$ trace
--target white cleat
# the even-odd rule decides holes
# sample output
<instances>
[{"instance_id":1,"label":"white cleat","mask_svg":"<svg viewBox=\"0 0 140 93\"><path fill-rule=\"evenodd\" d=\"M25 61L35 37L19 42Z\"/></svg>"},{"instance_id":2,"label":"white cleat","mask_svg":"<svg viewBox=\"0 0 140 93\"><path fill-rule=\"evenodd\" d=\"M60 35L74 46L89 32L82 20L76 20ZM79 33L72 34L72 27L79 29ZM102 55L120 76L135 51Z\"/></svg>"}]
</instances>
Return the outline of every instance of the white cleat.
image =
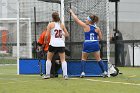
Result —
<instances>
[{"instance_id":1,"label":"white cleat","mask_svg":"<svg viewBox=\"0 0 140 93\"><path fill-rule=\"evenodd\" d=\"M103 79L104 78L108 77L108 75L106 71L101 75L103 75Z\"/></svg>"},{"instance_id":2,"label":"white cleat","mask_svg":"<svg viewBox=\"0 0 140 93\"><path fill-rule=\"evenodd\" d=\"M68 75L65 75L64 78L66 80L68 80Z\"/></svg>"},{"instance_id":3,"label":"white cleat","mask_svg":"<svg viewBox=\"0 0 140 93\"><path fill-rule=\"evenodd\" d=\"M85 76L85 73L83 71L80 76L82 78L86 77Z\"/></svg>"},{"instance_id":4,"label":"white cleat","mask_svg":"<svg viewBox=\"0 0 140 93\"><path fill-rule=\"evenodd\" d=\"M50 79L50 75L43 75L43 77L41 78L46 79Z\"/></svg>"}]
</instances>

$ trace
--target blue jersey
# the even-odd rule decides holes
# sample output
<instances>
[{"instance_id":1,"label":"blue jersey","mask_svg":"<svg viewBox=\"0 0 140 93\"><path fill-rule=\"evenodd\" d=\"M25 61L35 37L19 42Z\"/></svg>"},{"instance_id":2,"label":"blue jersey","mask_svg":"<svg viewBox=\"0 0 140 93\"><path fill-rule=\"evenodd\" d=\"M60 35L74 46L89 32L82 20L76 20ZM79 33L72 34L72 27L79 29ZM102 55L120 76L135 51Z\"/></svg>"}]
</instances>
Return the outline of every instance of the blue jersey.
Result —
<instances>
[{"instance_id":1,"label":"blue jersey","mask_svg":"<svg viewBox=\"0 0 140 93\"><path fill-rule=\"evenodd\" d=\"M85 41L98 41L98 33L95 32L96 27L93 25L89 25L90 27L90 31L88 32L83 33L85 34Z\"/></svg>"},{"instance_id":2,"label":"blue jersey","mask_svg":"<svg viewBox=\"0 0 140 93\"><path fill-rule=\"evenodd\" d=\"M93 25L89 25L90 27L90 31L88 32L83 33L85 34L85 40L83 44L83 52L90 53L91 52L95 52L100 50L99 46L98 33L95 32L96 27Z\"/></svg>"}]
</instances>

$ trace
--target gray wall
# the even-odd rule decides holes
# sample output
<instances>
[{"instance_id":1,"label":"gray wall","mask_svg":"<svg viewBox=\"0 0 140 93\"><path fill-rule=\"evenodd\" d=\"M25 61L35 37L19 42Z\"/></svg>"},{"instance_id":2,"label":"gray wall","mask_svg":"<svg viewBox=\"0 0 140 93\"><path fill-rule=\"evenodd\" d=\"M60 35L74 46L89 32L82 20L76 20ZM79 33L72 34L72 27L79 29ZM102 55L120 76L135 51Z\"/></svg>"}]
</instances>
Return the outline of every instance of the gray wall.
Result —
<instances>
[{"instance_id":1,"label":"gray wall","mask_svg":"<svg viewBox=\"0 0 140 93\"><path fill-rule=\"evenodd\" d=\"M120 30L123 36L123 39L126 40L140 40L140 22L119 22L118 26L119 32ZM110 30L111 36L114 32L113 30L115 23L114 22L110 22Z\"/></svg>"},{"instance_id":2,"label":"gray wall","mask_svg":"<svg viewBox=\"0 0 140 93\"><path fill-rule=\"evenodd\" d=\"M122 32L124 39L125 40L140 40L140 35L139 37L140 33L140 0L120 0L120 2L118 4L118 19L119 23L118 27L121 32ZM111 33L113 33L112 29L114 28L115 24L114 25L115 15L115 10L114 12L115 8L114 9L115 5L114 3L110 3L110 22L111 20L110 29Z\"/></svg>"}]
</instances>

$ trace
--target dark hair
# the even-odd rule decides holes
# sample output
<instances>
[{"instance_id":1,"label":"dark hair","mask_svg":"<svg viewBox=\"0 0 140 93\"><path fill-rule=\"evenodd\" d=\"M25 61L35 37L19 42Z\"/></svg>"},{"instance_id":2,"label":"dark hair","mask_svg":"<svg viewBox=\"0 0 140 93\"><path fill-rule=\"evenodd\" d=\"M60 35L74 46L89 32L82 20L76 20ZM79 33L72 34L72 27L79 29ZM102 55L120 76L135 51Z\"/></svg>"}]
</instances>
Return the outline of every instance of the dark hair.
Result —
<instances>
[{"instance_id":1,"label":"dark hair","mask_svg":"<svg viewBox=\"0 0 140 93\"><path fill-rule=\"evenodd\" d=\"M53 11L52 16L54 22L59 22L60 20L60 18L58 12L54 12Z\"/></svg>"},{"instance_id":2,"label":"dark hair","mask_svg":"<svg viewBox=\"0 0 140 93\"><path fill-rule=\"evenodd\" d=\"M91 19L93 24L98 22L99 21L99 17L95 15L91 15L89 16Z\"/></svg>"}]
</instances>

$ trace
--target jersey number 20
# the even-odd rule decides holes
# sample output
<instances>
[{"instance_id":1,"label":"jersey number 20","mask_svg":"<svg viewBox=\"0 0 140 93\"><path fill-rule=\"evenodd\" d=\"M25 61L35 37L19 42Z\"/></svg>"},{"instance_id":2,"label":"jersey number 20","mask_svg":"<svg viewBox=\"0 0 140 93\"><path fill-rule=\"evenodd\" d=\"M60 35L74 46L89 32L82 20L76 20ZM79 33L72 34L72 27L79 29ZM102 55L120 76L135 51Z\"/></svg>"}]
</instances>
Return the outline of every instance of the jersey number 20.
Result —
<instances>
[{"instance_id":1,"label":"jersey number 20","mask_svg":"<svg viewBox=\"0 0 140 93\"><path fill-rule=\"evenodd\" d=\"M57 29L53 30L55 31L55 38L62 38L62 30L58 30Z\"/></svg>"}]
</instances>

